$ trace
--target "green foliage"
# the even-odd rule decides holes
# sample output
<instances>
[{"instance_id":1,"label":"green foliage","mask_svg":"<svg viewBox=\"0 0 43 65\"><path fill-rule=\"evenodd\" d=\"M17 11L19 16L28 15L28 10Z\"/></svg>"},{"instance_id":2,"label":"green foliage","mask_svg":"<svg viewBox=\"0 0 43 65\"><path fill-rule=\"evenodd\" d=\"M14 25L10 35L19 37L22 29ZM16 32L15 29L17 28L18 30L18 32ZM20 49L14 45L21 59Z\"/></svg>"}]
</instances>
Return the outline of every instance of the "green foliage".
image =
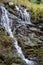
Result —
<instances>
[{"instance_id":1,"label":"green foliage","mask_svg":"<svg viewBox=\"0 0 43 65\"><path fill-rule=\"evenodd\" d=\"M2 36L0 36L0 44L1 44L5 47L10 46L12 43L12 41L8 36L4 35Z\"/></svg>"},{"instance_id":2,"label":"green foliage","mask_svg":"<svg viewBox=\"0 0 43 65\"><path fill-rule=\"evenodd\" d=\"M15 59L15 63L20 64L21 63L21 59L22 58L18 57L16 58Z\"/></svg>"},{"instance_id":3,"label":"green foliage","mask_svg":"<svg viewBox=\"0 0 43 65\"><path fill-rule=\"evenodd\" d=\"M36 0L36 3L39 4L41 3L41 0Z\"/></svg>"},{"instance_id":4,"label":"green foliage","mask_svg":"<svg viewBox=\"0 0 43 65\"><path fill-rule=\"evenodd\" d=\"M6 35L8 34L6 34L4 29L2 28L0 28L0 45L3 45L5 47L12 45L12 40L13 39L9 38L10 37Z\"/></svg>"},{"instance_id":5,"label":"green foliage","mask_svg":"<svg viewBox=\"0 0 43 65\"><path fill-rule=\"evenodd\" d=\"M42 0L30 0L30 2L37 3L38 4L42 3Z\"/></svg>"},{"instance_id":6,"label":"green foliage","mask_svg":"<svg viewBox=\"0 0 43 65\"><path fill-rule=\"evenodd\" d=\"M11 0L0 0L0 2L6 2Z\"/></svg>"},{"instance_id":7,"label":"green foliage","mask_svg":"<svg viewBox=\"0 0 43 65\"><path fill-rule=\"evenodd\" d=\"M7 31L6 33L4 29L0 27L0 54L1 52L1 48L3 50L4 48L7 52L7 53L11 51L13 47L13 44L11 43L13 43L11 38L7 35Z\"/></svg>"},{"instance_id":8,"label":"green foliage","mask_svg":"<svg viewBox=\"0 0 43 65\"><path fill-rule=\"evenodd\" d=\"M1 52L0 54L0 64L5 65L12 65L10 64L15 63L20 64L22 61L20 57L11 55L11 53L9 56L9 52L7 55L4 56Z\"/></svg>"},{"instance_id":9,"label":"green foliage","mask_svg":"<svg viewBox=\"0 0 43 65\"><path fill-rule=\"evenodd\" d=\"M32 7L31 10L32 11L30 11L32 15L32 19L34 23L36 23L43 22L43 8L38 8L35 10L34 11Z\"/></svg>"}]
</instances>

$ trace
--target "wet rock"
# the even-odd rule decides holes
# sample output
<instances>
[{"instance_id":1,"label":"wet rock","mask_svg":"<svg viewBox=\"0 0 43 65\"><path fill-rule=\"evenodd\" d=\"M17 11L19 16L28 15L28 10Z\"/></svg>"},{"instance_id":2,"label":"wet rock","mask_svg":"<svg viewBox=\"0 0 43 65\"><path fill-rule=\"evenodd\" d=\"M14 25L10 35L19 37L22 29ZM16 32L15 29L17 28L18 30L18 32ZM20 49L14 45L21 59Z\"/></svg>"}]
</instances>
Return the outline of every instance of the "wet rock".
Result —
<instances>
[{"instance_id":1,"label":"wet rock","mask_svg":"<svg viewBox=\"0 0 43 65\"><path fill-rule=\"evenodd\" d=\"M9 2L9 6L11 6L15 4L13 2Z\"/></svg>"},{"instance_id":2,"label":"wet rock","mask_svg":"<svg viewBox=\"0 0 43 65\"><path fill-rule=\"evenodd\" d=\"M4 4L2 3L0 3L0 6L4 6Z\"/></svg>"},{"instance_id":3,"label":"wet rock","mask_svg":"<svg viewBox=\"0 0 43 65\"><path fill-rule=\"evenodd\" d=\"M35 61L39 62L38 61L38 59L34 58L30 58L30 60Z\"/></svg>"}]
</instances>

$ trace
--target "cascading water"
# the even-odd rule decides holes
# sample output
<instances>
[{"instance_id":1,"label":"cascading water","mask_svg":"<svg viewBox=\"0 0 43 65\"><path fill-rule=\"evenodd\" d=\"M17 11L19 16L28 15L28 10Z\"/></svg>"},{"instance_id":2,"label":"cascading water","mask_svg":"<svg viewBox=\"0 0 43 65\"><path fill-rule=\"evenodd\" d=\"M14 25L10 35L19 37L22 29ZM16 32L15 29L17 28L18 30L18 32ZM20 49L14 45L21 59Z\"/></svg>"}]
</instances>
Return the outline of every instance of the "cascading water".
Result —
<instances>
[{"instance_id":1,"label":"cascading water","mask_svg":"<svg viewBox=\"0 0 43 65\"><path fill-rule=\"evenodd\" d=\"M8 16L8 12L2 5L1 7L2 13L1 22L2 26L4 26L6 31L9 33L10 37L14 39L14 43L14 45L17 51L19 58L20 56L22 60L26 62L27 65L35 65L35 62L27 59L26 60L25 56L24 56L20 46L19 46L17 41L16 38L14 38L13 33L11 30L11 28L9 24L10 22L10 20ZM25 12L27 16L27 12L25 10ZM19 10L18 8L17 10ZM27 20L27 19L26 18L26 20Z\"/></svg>"},{"instance_id":2,"label":"cascading water","mask_svg":"<svg viewBox=\"0 0 43 65\"><path fill-rule=\"evenodd\" d=\"M15 6L17 11L17 13L18 11L20 16L21 14L21 18L25 21L21 21L25 24L31 24L30 19L30 15L27 11L27 9L23 8L20 6Z\"/></svg>"}]
</instances>

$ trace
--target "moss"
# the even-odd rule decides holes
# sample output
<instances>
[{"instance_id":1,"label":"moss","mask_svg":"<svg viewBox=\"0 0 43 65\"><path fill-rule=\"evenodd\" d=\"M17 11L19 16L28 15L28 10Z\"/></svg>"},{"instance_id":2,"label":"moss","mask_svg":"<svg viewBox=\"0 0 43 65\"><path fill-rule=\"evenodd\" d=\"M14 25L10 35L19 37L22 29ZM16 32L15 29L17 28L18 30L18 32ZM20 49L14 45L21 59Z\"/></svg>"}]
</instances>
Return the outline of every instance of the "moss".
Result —
<instances>
[{"instance_id":1,"label":"moss","mask_svg":"<svg viewBox=\"0 0 43 65\"><path fill-rule=\"evenodd\" d=\"M1 65L5 65L7 64L1 63L0 64Z\"/></svg>"},{"instance_id":2,"label":"moss","mask_svg":"<svg viewBox=\"0 0 43 65\"><path fill-rule=\"evenodd\" d=\"M9 46L12 44L12 40L7 36L3 35L5 36L1 36L0 39L0 45L1 43L4 47Z\"/></svg>"},{"instance_id":3,"label":"moss","mask_svg":"<svg viewBox=\"0 0 43 65\"><path fill-rule=\"evenodd\" d=\"M12 42L13 40L7 35L7 31L6 33L5 30L2 28L0 28L0 54L2 50L5 49L6 51L10 51L12 48L13 47Z\"/></svg>"},{"instance_id":4,"label":"moss","mask_svg":"<svg viewBox=\"0 0 43 65\"><path fill-rule=\"evenodd\" d=\"M17 56L13 56L12 50L13 52L14 48L14 47L12 43L12 39L6 34L8 32L4 32L6 31L2 28L0 28L0 65L11 65L13 63L20 64L22 62L21 58Z\"/></svg>"},{"instance_id":5,"label":"moss","mask_svg":"<svg viewBox=\"0 0 43 65\"><path fill-rule=\"evenodd\" d=\"M11 0L9 0L0 0L0 2L7 2Z\"/></svg>"},{"instance_id":6,"label":"moss","mask_svg":"<svg viewBox=\"0 0 43 65\"><path fill-rule=\"evenodd\" d=\"M30 10L32 17L33 24L34 23L38 23L43 22L43 8L36 8L36 9L35 11L32 7Z\"/></svg>"},{"instance_id":7,"label":"moss","mask_svg":"<svg viewBox=\"0 0 43 65\"><path fill-rule=\"evenodd\" d=\"M11 65L12 63L20 64L22 62L21 58L18 57L9 56L8 54L7 56L3 56L2 54L0 59L0 62L3 65L4 63L5 65ZM3 58L1 59L1 58ZM4 59L2 60L2 59Z\"/></svg>"},{"instance_id":8,"label":"moss","mask_svg":"<svg viewBox=\"0 0 43 65\"><path fill-rule=\"evenodd\" d=\"M15 63L20 64L21 63L21 59L22 58L18 57L15 59Z\"/></svg>"}]
</instances>

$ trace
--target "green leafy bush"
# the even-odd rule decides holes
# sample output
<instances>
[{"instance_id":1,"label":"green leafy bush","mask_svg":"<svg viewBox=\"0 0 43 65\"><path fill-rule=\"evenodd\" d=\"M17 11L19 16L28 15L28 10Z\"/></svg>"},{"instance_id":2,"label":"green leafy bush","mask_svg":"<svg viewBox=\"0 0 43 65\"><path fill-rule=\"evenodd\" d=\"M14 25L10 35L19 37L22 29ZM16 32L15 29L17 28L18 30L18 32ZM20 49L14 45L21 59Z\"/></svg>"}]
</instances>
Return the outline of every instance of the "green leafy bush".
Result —
<instances>
[{"instance_id":1,"label":"green leafy bush","mask_svg":"<svg viewBox=\"0 0 43 65\"><path fill-rule=\"evenodd\" d=\"M39 4L41 3L41 0L36 0L36 3Z\"/></svg>"},{"instance_id":2,"label":"green leafy bush","mask_svg":"<svg viewBox=\"0 0 43 65\"><path fill-rule=\"evenodd\" d=\"M32 21L35 23L43 22L43 8L38 8L35 10L34 11L32 7L30 11L32 16Z\"/></svg>"}]
</instances>

